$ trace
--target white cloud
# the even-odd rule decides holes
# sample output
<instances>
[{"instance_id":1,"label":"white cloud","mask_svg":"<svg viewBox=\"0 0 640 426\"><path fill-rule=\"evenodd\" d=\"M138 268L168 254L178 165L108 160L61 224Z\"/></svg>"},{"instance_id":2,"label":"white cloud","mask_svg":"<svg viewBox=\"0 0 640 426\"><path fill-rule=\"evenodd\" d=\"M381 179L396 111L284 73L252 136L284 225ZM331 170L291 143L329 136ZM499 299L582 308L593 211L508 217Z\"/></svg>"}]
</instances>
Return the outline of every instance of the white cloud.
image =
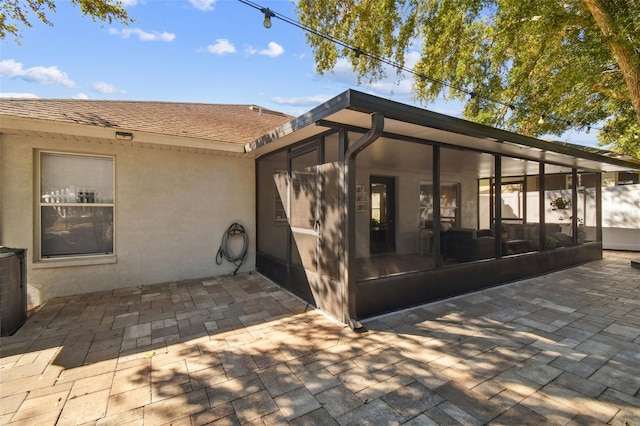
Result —
<instances>
[{"instance_id":1,"label":"white cloud","mask_svg":"<svg viewBox=\"0 0 640 426\"><path fill-rule=\"evenodd\" d=\"M327 101L333 97L328 95L314 95L316 96L296 97L290 98L280 97L276 97L271 100L275 103L282 105L297 106L314 107Z\"/></svg>"},{"instance_id":2,"label":"white cloud","mask_svg":"<svg viewBox=\"0 0 640 426\"><path fill-rule=\"evenodd\" d=\"M245 46L244 51L245 55L249 55L248 56L256 54L272 57L276 57L282 55L284 52L284 48L276 42L269 42L267 49L258 49L254 47L249 45Z\"/></svg>"},{"instance_id":3,"label":"white cloud","mask_svg":"<svg viewBox=\"0 0 640 426\"><path fill-rule=\"evenodd\" d=\"M81 92L71 98L75 99L89 99L89 97L84 93Z\"/></svg>"},{"instance_id":4,"label":"white cloud","mask_svg":"<svg viewBox=\"0 0 640 426\"><path fill-rule=\"evenodd\" d=\"M39 66L23 69L23 64L11 59L0 61L0 76L3 76L11 78L20 78L26 81L39 83L42 84L57 84L69 87L75 87L75 83L68 78L67 74L61 71L55 66L45 67Z\"/></svg>"},{"instance_id":5,"label":"white cloud","mask_svg":"<svg viewBox=\"0 0 640 426\"><path fill-rule=\"evenodd\" d=\"M405 56L405 67L409 69L413 69L417 63L418 63L422 56L421 52L415 51L416 50L408 52Z\"/></svg>"},{"instance_id":6,"label":"white cloud","mask_svg":"<svg viewBox=\"0 0 640 426\"><path fill-rule=\"evenodd\" d=\"M380 80L369 85L372 89L384 93L404 97L410 97L413 93L413 85L414 81L413 76L404 73L398 77L393 69L386 79Z\"/></svg>"},{"instance_id":7,"label":"white cloud","mask_svg":"<svg viewBox=\"0 0 640 426\"><path fill-rule=\"evenodd\" d=\"M7 93L0 93L0 98L38 98L38 96L34 94L30 93L5 92Z\"/></svg>"},{"instance_id":8,"label":"white cloud","mask_svg":"<svg viewBox=\"0 0 640 426\"><path fill-rule=\"evenodd\" d=\"M199 10L206 11L211 11L215 8L213 7L217 0L189 0L192 6Z\"/></svg>"},{"instance_id":9,"label":"white cloud","mask_svg":"<svg viewBox=\"0 0 640 426\"><path fill-rule=\"evenodd\" d=\"M244 50L244 53L249 56L252 55L256 54L258 51L257 49L251 46L246 46Z\"/></svg>"},{"instance_id":10,"label":"white cloud","mask_svg":"<svg viewBox=\"0 0 640 426\"><path fill-rule=\"evenodd\" d=\"M103 82L95 82L92 87L96 92L104 94L121 93L126 93L125 91L119 90L114 86L114 85Z\"/></svg>"},{"instance_id":11,"label":"white cloud","mask_svg":"<svg viewBox=\"0 0 640 426\"><path fill-rule=\"evenodd\" d=\"M226 54L235 53L236 49L233 44L226 39L217 39L215 44L209 45L207 46L206 50L210 53L218 55L222 55Z\"/></svg>"},{"instance_id":12,"label":"white cloud","mask_svg":"<svg viewBox=\"0 0 640 426\"><path fill-rule=\"evenodd\" d=\"M113 35L118 35L125 39L127 39L133 36L137 36L140 41L156 41L169 42L173 41L176 37L176 35L165 31L161 33L157 31L147 32L141 29L137 28L126 28L119 30L111 28L108 32Z\"/></svg>"},{"instance_id":13,"label":"white cloud","mask_svg":"<svg viewBox=\"0 0 640 426\"><path fill-rule=\"evenodd\" d=\"M4 60L0 61L0 75L4 76L13 77L21 75L23 73L22 64L17 62L11 58L10 60Z\"/></svg>"},{"instance_id":14,"label":"white cloud","mask_svg":"<svg viewBox=\"0 0 640 426\"><path fill-rule=\"evenodd\" d=\"M132 7L137 5L137 0L121 0L122 5L125 7Z\"/></svg>"},{"instance_id":15,"label":"white cloud","mask_svg":"<svg viewBox=\"0 0 640 426\"><path fill-rule=\"evenodd\" d=\"M268 48L262 50L258 52L258 54L267 56L272 57L276 57L281 55L284 53L284 49L282 46L275 42L269 42L268 44Z\"/></svg>"},{"instance_id":16,"label":"white cloud","mask_svg":"<svg viewBox=\"0 0 640 426\"><path fill-rule=\"evenodd\" d=\"M357 77L354 71L351 63L348 59L344 58L339 58L336 63L335 67L331 70L329 72L325 72L320 78L327 79L339 82L354 87L358 85L357 81Z\"/></svg>"}]
</instances>

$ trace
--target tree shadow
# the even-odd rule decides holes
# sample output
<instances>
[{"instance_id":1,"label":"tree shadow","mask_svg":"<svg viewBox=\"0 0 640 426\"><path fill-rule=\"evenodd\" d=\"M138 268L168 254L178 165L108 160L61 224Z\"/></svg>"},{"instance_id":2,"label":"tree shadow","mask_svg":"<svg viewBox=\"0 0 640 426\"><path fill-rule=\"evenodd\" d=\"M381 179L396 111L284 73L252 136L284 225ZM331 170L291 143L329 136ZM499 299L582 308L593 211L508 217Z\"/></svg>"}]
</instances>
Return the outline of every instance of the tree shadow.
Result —
<instances>
[{"instance_id":1,"label":"tree shadow","mask_svg":"<svg viewBox=\"0 0 640 426\"><path fill-rule=\"evenodd\" d=\"M593 316L577 313L577 303L566 296L584 291L581 287L549 291L543 299L526 290L526 285L541 286L541 281L534 280L516 289L493 289L443 302L439 302L365 322L365 327L375 333L381 333L384 339L398 339L394 346L399 352L390 355L401 357L417 380L483 423L501 423L510 418L519 423L525 418L554 423L592 423L622 422L637 415L638 401L633 395L640 389L640 380L629 381L627 375L637 377L640 372L640 359L635 356L633 362L628 362L629 353L639 350L638 345L607 333L605 329L616 324L616 309L625 310L623 303L612 309L608 321L595 325ZM604 371L614 372L615 379ZM456 421L464 423L462 414Z\"/></svg>"},{"instance_id":2,"label":"tree shadow","mask_svg":"<svg viewBox=\"0 0 640 426\"><path fill-rule=\"evenodd\" d=\"M358 334L319 313L273 284L253 274L195 280L56 299L36 313L18 334L2 340L3 389L11 389L24 370L11 371L11 367L53 352L50 363L44 364L38 385L25 378L19 392L37 391L43 381L69 386L72 381L112 373L111 393L106 410L107 420L143 415L147 423L165 423L175 421L206 423L222 419L240 424L262 418L264 422L287 424L301 409L295 401L316 399L309 412L294 418L300 422L321 415L343 423L372 421L370 412L378 413L378 422L424 420L423 416L439 423L503 423L527 419L547 423L598 423L631 421L638 410L637 392L640 387L640 350L632 328L638 275L623 257L600 266L611 275L606 286L584 267L423 306L365 321L368 332ZM86 335L93 339L84 359L65 354L83 346ZM150 323L151 342L145 345L146 331L135 327ZM120 342L119 354L108 354ZM126 347L135 337L139 347ZM172 333L162 335L160 325ZM129 323L135 311L136 324Z\"/></svg>"}]
</instances>

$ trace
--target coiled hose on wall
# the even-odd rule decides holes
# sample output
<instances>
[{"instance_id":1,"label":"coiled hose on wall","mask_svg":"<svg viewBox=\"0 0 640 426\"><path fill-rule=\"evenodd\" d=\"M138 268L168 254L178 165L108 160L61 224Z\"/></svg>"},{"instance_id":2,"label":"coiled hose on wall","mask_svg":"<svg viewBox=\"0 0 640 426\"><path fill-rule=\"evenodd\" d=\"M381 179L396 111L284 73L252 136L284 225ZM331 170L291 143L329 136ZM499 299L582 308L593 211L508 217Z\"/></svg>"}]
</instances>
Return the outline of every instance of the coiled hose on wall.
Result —
<instances>
[{"instance_id":1,"label":"coiled hose on wall","mask_svg":"<svg viewBox=\"0 0 640 426\"><path fill-rule=\"evenodd\" d=\"M216 264L221 265L224 259L234 264L236 268L232 275L236 275L237 272L246 259L248 248L248 236L243 226L235 221L225 232L222 237L221 244L216 256ZM240 253L236 254L229 245L229 238L235 239L236 238L243 238L243 244Z\"/></svg>"}]
</instances>

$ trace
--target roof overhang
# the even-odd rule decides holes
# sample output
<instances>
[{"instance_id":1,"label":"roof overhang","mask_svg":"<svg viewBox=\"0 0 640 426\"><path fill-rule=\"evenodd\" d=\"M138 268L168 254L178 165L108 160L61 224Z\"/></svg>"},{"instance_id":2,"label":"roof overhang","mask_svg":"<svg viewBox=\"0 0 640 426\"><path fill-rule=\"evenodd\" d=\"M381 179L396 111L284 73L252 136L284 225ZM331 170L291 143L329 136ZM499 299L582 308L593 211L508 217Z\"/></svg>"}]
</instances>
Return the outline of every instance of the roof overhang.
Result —
<instances>
[{"instance_id":1,"label":"roof overhang","mask_svg":"<svg viewBox=\"0 0 640 426\"><path fill-rule=\"evenodd\" d=\"M385 118L383 137L390 139L399 139L446 146L514 157L521 159L558 165L589 171L611 172L616 171L640 170L640 161L620 157L607 151L542 140L498 129L492 127L445 115L352 90L348 90L277 129L246 145L245 149L252 157L256 158L304 140L315 137L333 128L343 128L354 131L365 132L371 127L371 114L380 112Z\"/></svg>"},{"instance_id":2,"label":"roof overhang","mask_svg":"<svg viewBox=\"0 0 640 426\"><path fill-rule=\"evenodd\" d=\"M218 141L206 140L133 130L119 127L106 127L39 119L25 118L0 114L0 133L4 134L25 135L33 135L55 139L59 138L68 140L89 141L108 144L176 151L233 156L245 156L245 148L241 144Z\"/></svg>"}]
</instances>

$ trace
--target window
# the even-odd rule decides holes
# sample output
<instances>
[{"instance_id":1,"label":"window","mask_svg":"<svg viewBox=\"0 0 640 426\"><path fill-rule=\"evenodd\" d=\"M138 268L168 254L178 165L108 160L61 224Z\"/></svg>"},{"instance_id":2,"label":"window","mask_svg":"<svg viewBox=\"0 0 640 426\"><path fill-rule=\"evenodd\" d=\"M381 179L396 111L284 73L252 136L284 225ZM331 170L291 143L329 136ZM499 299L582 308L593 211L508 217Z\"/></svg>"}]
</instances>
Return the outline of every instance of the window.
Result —
<instances>
[{"instance_id":1,"label":"window","mask_svg":"<svg viewBox=\"0 0 640 426\"><path fill-rule=\"evenodd\" d=\"M313 227L315 222L315 207L318 175L316 171L312 172L296 170L292 172L290 180L286 171L277 170L274 176L275 188L275 205L274 216L276 222L284 222L289 220L292 226L297 227ZM288 202L290 196L291 218L288 214ZM291 194L288 193L290 188Z\"/></svg>"},{"instance_id":2,"label":"window","mask_svg":"<svg viewBox=\"0 0 640 426\"><path fill-rule=\"evenodd\" d=\"M40 228L40 259L73 256L98 255L114 254L114 157L75 155L63 153L40 152L40 177L39 182L40 196L38 212Z\"/></svg>"},{"instance_id":3,"label":"window","mask_svg":"<svg viewBox=\"0 0 640 426\"><path fill-rule=\"evenodd\" d=\"M289 194L289 220L292 227L308 229L314 229L316 222L318 179L317 173L314 167L312 172L301 170L295 170L291 172L291 186Z\"/></svg>"},{"instance_id":4,"label":"window","mask_svg":"<svg viewBox=\"0 0 640 426\"><path fill-rule=\"evenodd\" d=\"M275 221L286 221L286 211L282 201L280 197L280 194L276 190L275 197Z\"/></svg>"},{"instance_id":5,"label":"window","mask_svg":"<svg viewBox=\"0 0 640 426\"><path fill-rule=\"evenodd\" d=\"M274 217L276 222L287 222L287 212L285 207L287 198L287 186L288 176L286 171L282 170L276 170L274 176L274 180L275 188L274 192L275 200L275 204Z\"/></svg>"},{"instance_id":6,"label":"window","mask_svg":"<svg viewBox=\"0 0 640 426\"><path fill-rule=\"evenodd\" d=\"M379 224L381 221L381 208L382 204L381 193L372 191L371 198L372 198L371 203L371 221Z\"/></svg>"},{"instance_id":7,"label":"window","mask_svg":"<svg viewBox=\"0 0 640 426\"><path fill-rule=\"evenodd\" d=\"M501 197L501 203L502 221L508 223L526 223L526 198L527 194L526 189L526 181L523 176L518 178L502 178Z\"/></svg>"},{"instance_id":8,"label":"window","mask_svg":"<svg viewBox=\"0 0 640 426\"><path fill-rule=\"evenodd\" d=\"M459 221L458 214L458 210L459 184L455 183L443 183L441 186L441 197L440 208L441 222L450 226L458 226ZM420 186L419 203L419 215L420 221L419 226L422 228L433 228L433 185L429 182L421 182Z\"/></svg>"}]
</instances>

